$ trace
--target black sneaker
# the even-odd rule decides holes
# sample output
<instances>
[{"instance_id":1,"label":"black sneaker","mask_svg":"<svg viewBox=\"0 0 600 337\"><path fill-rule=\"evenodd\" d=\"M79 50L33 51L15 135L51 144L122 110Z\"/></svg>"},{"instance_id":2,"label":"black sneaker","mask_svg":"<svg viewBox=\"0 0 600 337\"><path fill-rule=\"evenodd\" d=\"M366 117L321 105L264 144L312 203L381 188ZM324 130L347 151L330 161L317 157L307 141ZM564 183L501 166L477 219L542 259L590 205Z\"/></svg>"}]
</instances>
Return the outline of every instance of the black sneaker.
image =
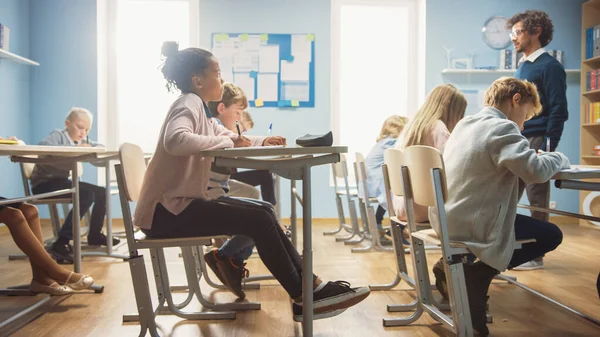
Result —
<instances>
[{"instance_id":1,"label":"black sneaker","mask_svg":"<svg viewBox=\"0 0 600 337\"><path fill-rule=\"evenodd\" d=\"M497 275L498 271L482 262L480 261L470 265L465 263L464 267L465 279L473 328L481 336L489 336L489 331L486 324L487 320L486 310L488 297L487 294L489 287L495 275Z\"/></svg>"},{"instance_id":2,"label":"black sneaker","mask_svg":"<svg viewBox=\"0 0 600 337\"><path fill-rule=\"evenodd\" d=\"M346 308L342 309L335 310L317 313L313 313L313 320L315 320L333 317L338 315L342 313L348 309ZM300 305L295 303L292 303L293 320L297 322L303 322L303 306Z\"/></svg>"},{"instance_id":3,"label":"black sneaker","mask_svg":"<svg viewBox=\"0 0 600 337\"><path fill-rule=\"evenodd\" d=\"M73 252L71 244L60 243L56 241L49 247L47 249L48 254L55 260L60 264L73 264Z\"/></svg>"},{"instance_id":4,"label":"black sneaker","mask_svg":"<svg viewBox=\"0 0 600 337\"><path fill-rule=\"evenodd\" d=\"M203 256L207 264L215 274L220 281L233 293L241 299L245 299L246 295L242 288L242 279L249 276L249 271L245 268L245 264L240 267L236 266L230 258L224 257L218 257L216 248Z\"/></svg>"},{"instance_id":5,"label":"black sneaker","mask_svg":"<svg viewBox=\"0 0 600 337\"><path fill-rule=\"evenodd\" d=\"M107 244L107 240L106 236L102 233L98 233L94 234L89 234L87 240L88 247L89 246L106 246ZM112 238L113 246L119 245L120 241L118 238L114 237Z\"/></svg>"},{"instance_id":6,"label":"black sneaker","mask_svg":"<svg viewBox=\"0 0 600 337\"><path fill-rule=\"evenodd\" d=\"M370 287L361 287L351 288L349 283L345 281L337 281L333 282L329 281L323 288L313 293L313 303L315 314L334 311L350 307L360 302L370 295Z\"/></svg>"},{"instance_id":7,"label":"black sneaker","mask_svg":"<svg viewBox=\"0 0 600 337\"><path fill-rule=\"evenodd\" d=\"M433 267L433 272L436 279L435 284L437 289L442 296L444 300L449 300L448 288L447 283L445 272L443 264L443 258L440 258Z\"/></svg>"}]
</instances>

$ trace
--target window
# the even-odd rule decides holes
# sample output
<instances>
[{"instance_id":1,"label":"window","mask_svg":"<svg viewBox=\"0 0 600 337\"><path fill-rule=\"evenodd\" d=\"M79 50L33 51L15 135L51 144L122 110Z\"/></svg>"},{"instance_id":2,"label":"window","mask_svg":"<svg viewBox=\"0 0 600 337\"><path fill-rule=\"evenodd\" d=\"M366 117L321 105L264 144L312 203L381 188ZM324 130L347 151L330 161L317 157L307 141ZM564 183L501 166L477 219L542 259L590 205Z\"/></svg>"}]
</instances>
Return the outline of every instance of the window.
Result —
<instances>
[{"instance_id":1,"label":"window","mask_svg":"<svg viewBox=\"0 0 600 337\"><path fill-rule=\"evenodd\" d=\"M154 152L160 129L170 105L179 94L167 92L164 79L159 67L162 63L161 54L162 42L170 40L179 42L180 49L198 45L198 15L198 0L110 0L98 2L99 98L98 139L110 149L117 149L121 143L128 142L140 145L145 152ZM99 179L102 180L103 173L99 171Z\"/></svg>"},{"instance_id":2,"label":"window","mask_svg":"<svg viewBox=\"0 0 600 337\"><path fill-rule=\"evenodd\" d=\"M331 96L333 133L337 144L348 145L348 163L354 163L354 152L361 152L365 157L375 143L384 120L394 114L411 117L417 109L424 85L419 80L419 20L419 1L415 0L332 0L332 49L331 53L332 81L332 92ZM354 181L353 165L349 165L350 177Z\"/></svg>"}]
</instances>

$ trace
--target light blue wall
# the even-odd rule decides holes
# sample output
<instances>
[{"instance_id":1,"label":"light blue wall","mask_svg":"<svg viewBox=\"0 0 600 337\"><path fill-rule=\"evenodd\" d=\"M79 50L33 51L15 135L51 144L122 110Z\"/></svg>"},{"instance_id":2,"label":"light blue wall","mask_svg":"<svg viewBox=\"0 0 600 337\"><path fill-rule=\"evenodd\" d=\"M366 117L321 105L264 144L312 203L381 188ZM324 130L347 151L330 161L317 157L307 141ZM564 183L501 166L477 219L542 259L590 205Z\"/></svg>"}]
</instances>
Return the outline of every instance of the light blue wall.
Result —
<instances>
[{"instance_id":1,"label":"light blue wall","mask_svg":"<svg viewBox=\"0 0 600 337\"><path fill-rule=\"evenodd\" d=\"M507 0L503 1L479 0L427 0L426 83L426 93L440 83L453 83L461 89L477 89L484 90L495 79L489 76L483 77L472 76L470 84L465 76L441 76L441 70L447 67L444 46L455 49L451 56L460 58L469 56L469 50L476 48L474 66L490 66L499 64L498 52L486 46L482 39L481 28L486 19L494 15L509 17L516 13L531 9L543 10L548 13L555 26L554 39L547 48L564 50L564 66L571 69L580 68L581 56L581 11L583 0ZM578 77L569 76L567 94L569 115L558 150L566 154L573 163L579 163L580 86ZM579 199L577 192L552 188L551 199L557 201L558 208L574 212L578 211Z\"/></svg>"},{"instance_id":2,"label":"light blue wall","mask_svg":"<svg viewBox=\"0 0 600 337\"><path fill-rule=\"evenodd\" d=\"M0 58L0 135L4 137L9 136L16 136L26 141L31 141L29 128L30 122L30 72L32 67L6 60ZM29 0L0 0L0 23L5 24L10 28L10 51L26 58L32 58L30 51ZM0 157L0 195L7 197L13 197L22 196L23 190L18 166L10 162L7 157Z\"/></svg>"},{"instance_id":3,"label":"light blue wall","mask_svg":"<svg viewBox=\"0 0 600 337\"><path fill-rule=\"evenodd\" d=\"M31 38L31 56L42 64L31 71L31 97L30 95L32 121L30 127L31 142L36 143L44 138L52 129L63 128L65 117L71 107L76 106L87 108L96 116L97 98L97 53L96 0L31 0L30 24ZM89 165L85 165L83 181L95 183L97 179L96 170ZM97 139L97 126L95 122L90 133L90 138ZM41 216L47 217L47 207L40 207Z\"/></svg>"},{"instance_id":4,"label":"light blue wall","mask_svg":"<svg viewBox=\"0 0 600 337\"><path fill-rule=\"evenodd\" d=\"M211 44L211 34L216 32L229 33L315 33L315 108L290 109L260 108L250 110L255 124L254 134L265 134L270 123L273 123L273 134L285 136L292 145L296 138L307 133L316 134L331 131L330 115L330 2L326 0L320 1L296 0L207 0L200 3L200 37L201 45L210 48ZM329 187L330 167L315 167L312 172L313 216L318 217L337 217L333 189ZM290 200L289 181L282 179L281 200L282 216L289 216ZM298 183L299 189L302 183Z\"/></svg>"}]
</instances>

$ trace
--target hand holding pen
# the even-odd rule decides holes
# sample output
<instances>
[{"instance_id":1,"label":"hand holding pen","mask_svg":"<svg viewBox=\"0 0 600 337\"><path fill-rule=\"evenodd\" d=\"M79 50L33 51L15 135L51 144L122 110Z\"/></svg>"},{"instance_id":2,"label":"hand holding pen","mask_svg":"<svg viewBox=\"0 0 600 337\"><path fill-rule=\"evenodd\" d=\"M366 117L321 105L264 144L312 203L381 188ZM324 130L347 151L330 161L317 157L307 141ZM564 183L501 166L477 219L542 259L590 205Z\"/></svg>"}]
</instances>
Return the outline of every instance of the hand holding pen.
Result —
<instances>
[{"instance_id":1,"label":"hand holding pen","mask_svg":"<svg viewBox=\"0 0 600 337\"><path fill-rule=\"evenodd\" d=\"M251 142L248 138L241 135L240 126L239 128L239 123L236 119L235 125L236 123L236 128L238 133L238 137L232 139L234 143L234 147L247 147L251 146Z\"/></svg>"}]
</instances>

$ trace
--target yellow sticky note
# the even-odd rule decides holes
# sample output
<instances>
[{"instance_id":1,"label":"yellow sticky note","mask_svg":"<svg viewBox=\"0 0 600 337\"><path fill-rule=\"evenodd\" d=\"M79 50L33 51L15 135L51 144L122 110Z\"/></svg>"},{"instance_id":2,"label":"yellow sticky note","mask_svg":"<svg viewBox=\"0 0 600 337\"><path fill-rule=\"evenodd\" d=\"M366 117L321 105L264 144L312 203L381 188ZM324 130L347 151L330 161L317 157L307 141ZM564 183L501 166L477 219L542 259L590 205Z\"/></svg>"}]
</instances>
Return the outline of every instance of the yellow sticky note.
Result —
<instances>
[{"instance_id":1,"label":"yellow sticky note","mask_svg":"<svg viewBox=\"0 0 600 337\"><path fill-rule=\"evenodd\" d=\"M262 99L256 99L255 102L255 107L260 107L264 106L264 103Z\"/></svg>"},{"instance_id":2,"label":"yellow sticky note","mask_svg":"<svg viewBox=\"0 0 600 337\"><path fill-rule=\"evenodd\" d=\"M291 103L292 107L299 107L299 101L297 100L292 100Z\"/></svg>"},{"instance_id":3,"label":"yellow sticky note","mask_svg":"<svg viewBox=\"0 0 600 337\"><path fill-rule=\"evenodd\" d=\"M268 34L261 34L260 36L260 40L264 42L268 41Z\"/></svg>"},{"instance_id":4,"label":"yellow sticky note","mask_svg":"<svg viewBox=\"0 0 600 337\"><path fill-rule=\"evenodd\" d=\"M241 41L248 41L248 34L241 34L239 37Z\"/></svg>"},{"instance_id":5,"label":"yellow sticky note","mask_svg":"<svg viewBox=\"0 0 600 337\"><path fill-rule=\"evenodd\" d=\"M314 34L307 34L306 38L307 40L308 41L312 41L310 42L314 41Z\"/></svg>"},{"instance_id":6,"label":"yellow sticky note","mask_svg":"<svg viewBox=\"0 0 600 337\"><path fill-rule=\"evenodd\" d=\"M215 40L218 41L224 41L228 40L229 36L228 34L218 34L215 36Z\"/></svg>"}]
</instances>

